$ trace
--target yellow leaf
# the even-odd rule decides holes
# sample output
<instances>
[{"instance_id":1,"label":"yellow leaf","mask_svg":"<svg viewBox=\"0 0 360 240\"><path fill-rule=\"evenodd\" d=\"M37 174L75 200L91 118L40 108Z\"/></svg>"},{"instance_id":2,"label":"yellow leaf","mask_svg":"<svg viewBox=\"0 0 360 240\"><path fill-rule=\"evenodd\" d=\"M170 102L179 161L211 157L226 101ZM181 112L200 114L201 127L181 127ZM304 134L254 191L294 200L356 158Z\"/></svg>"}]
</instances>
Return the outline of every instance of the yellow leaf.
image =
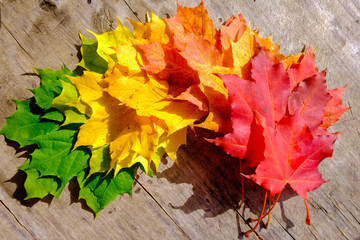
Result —
<instances>
[{"instance_id":1,"label":"yellow leaf","mask_svg":"<svg viewBox=\"0 0 360 240\"><path fill-rule=\"evenodd\" d=\"M52 107L56 108L61 111L65 111L68 107L75 107L80 113L84 114L88 114L88 106L82 102L81 102L75 86L71 84L60 79L60 81L63 87L63 89L60 95L55 98L52 102Z\"/></svg>"},{"instance_id":2,"label":"yellow leaf","mask_svg":"<svg viewBox=\"0 0 360 240\"><path fill-rule=\"evenodd\" d=\"M133 39L133 35L132 34L121 22L117 17L118 23L117 28L113 31L107 32L99 35L94 33L90 31L96 38L98 41L98 47L97 52L103 59L108 60L108 56L110 56L116 60L115 51L112 47L123 45L129 41L129 39Z\"/></svg>"},{"instance_id":3,"label":"yellow leaf","mask_svg":"<svg viewBox=\"0 0 360 240\"><path fill-rule=\"evenodd\" d=\"M97 73L85 71L83 75L80 77L69 77L69 78L79 91L80 97L84 102L90 105L90 101L95 101L101 97L102 97L102 89L98 83L102 81L103 75Z\"/></svg>"},{"instance_id":4,"label":"yellow leaf","mask_svg":"<svg viewBox=\"0 0 360 240\"><path fill-rule=\"evenodd\" d=\"M169 157L175 161L177 160L177 158L176 154L178 149L181 145L186 144L187 132L187 127L185 127L181 129L166 137L161 144L165 150Z\"/></svg>"},{"instance_id":5,"label":"yellow leaf","mask_svg":"<svg viewBox=\"0 0 360 240\"><path fill-rule=\"evenodd\" d=\"M236 43L232 42L231 41L231 46L233 57L233 63L235 70L236 73L241 77L242 77L241 70L250 60L253 56L255 52L254 50L255 42L255 34L249 25L243 34L240 38Z\"/></svg>"},{"instance_id":6,"label":"yellow leaf","mask_svg":"<svg viewBox=\"0 0 360 240\"><path fill-rule=\"evenodd\" d=\"M141 57L140 57L138 52L132 43L126 43L128 44L120 45L112 48L114 49L117 56L116 64L120 65L127 68L127 71L124 71L124 74L131 74L138 73L142 71L141 68L143 64Z\"/></svg>"},{"instance_id":7,"label":"yellow leaf","mask_svg":"<svg viewBox=\"0 0 360 240\"><path fill-rule=\"evenodd\" d=\"M152 42L156 42L164 44L167 44L169 41L169 37L165 27L167 27L165 21L159 18L155 14L151 12L151 20L147 22L143 23L128 19L133 26L134 28L133 34L135 39L136 43L140 44L144 44Z\"/></svg>"},{"instance_id":8,"label":"yellow leaf","mask_svg":"<svg viewBox=\"0 0 360 240\"><path fill-rule=\"evenodd\" d=\"M102 83L105 91L106 91L112 96L116 98L122 102L128 101L130 97L144 85L148 78L145 72L141 71L136 73L128 74L128 68L124 69L124 67L114 63L114 67L107 69L109 70L105 73L105 77ZM109 63L113 61L110 59Z\"/></svg>"}]
</instances>

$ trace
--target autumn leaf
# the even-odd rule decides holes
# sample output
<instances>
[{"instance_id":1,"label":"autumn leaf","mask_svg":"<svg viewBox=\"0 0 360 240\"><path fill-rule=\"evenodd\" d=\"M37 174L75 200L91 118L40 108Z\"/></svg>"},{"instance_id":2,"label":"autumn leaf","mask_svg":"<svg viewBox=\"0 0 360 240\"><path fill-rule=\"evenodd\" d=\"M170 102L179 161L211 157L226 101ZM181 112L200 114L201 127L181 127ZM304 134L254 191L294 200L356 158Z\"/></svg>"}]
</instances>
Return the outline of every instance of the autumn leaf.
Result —
<instances>
[{"instance_id":1,"label":"autumn leaf","mask_svg":"<svg viewBox=\"0 0 360 240\"><path fill-rule=\"evenodd\" d=\"M297 111L307 123L311 129L317 128L323 121L323 117L325 109L331 97L327 90L325 77L326 73L325 71L311 77L300 82L297 88L293 92L288 104L289 114L294 115Z\"/></svg>"},{"instance_id":2,"label":"autumn leaf","mask_svg":"<svg viewBox=\"0 0 360 240\"><path fill-rule=\"evenodd\" d=\"M59 80L62 85L62 91L57 97L52 100L52 107L63 113L65 116L65 120L62 124L63 126L74 123L83 123L86 121L87 117L90 113L89 107L84 103L80 101L79 94L75 86L71 83L66 82Z\"/></svg>"},{"instance_id":3,"label":"autumn leaf","mask_svg":"<svg viewBox=\"0 0 360 240\"><path fill-rule=\"evenodd\" d=\"M318 171L318 165L324 158L331 157L333 150L333 145L336 139L336 134L313 136L309 127L305 120L297 113L294 115L283 118L278 124L275 129L271 127L264 127L264 134L266 146L264 152L265 160L260 163L256 169L256 173L250 176L254 181L268 190L272 196L279 193L284 189L287 183L301 196L306 200L307 192L315 190L325 182ZM256 115L260 122L264 122L265 118L260 115Z\"/></svg>"},{"instance_id":4,"label":"autumn leaf","mask_svg":"<svg viewBox=\"0 0 360 240\"><path fill-rule=\"evenodd\" d=\"M224 50L228 50L230 46L231 42L237 42L241 36L243 36L244 33L246 29L247 31L246 23L242 15L238 14L234 17L230 17L224 24L220 26L221 44Z\"/></svg>"},{"instance_id":5,"label":"autumn leaf","mask_svg":"<svg viewBox=\"0 0 360 240\"><path fill-rule=\"evenodd\" d=\"M165 20L171 32L172 32L176 35L175 40L177 42L177 46L184 46L187 40L186 37L186 33L192 33L196 35L201 36L211 44L215 45L217 38L217 31L214 26L213 22L208 13L204 5L202 0L197 7L191 8L184 7L177 3L177 11L174 17Z\"/></svg>"},{"instance_id":6,"label":"autumn leaf","mask_svg":"<svg viewBox=\"0 0 360 240\"><path fill-rule=\"evenodd\" d=\"M77 180L79 184L80 188L79 195L79 199L84 199L89 207L93 210L96 215L112 201L119 195L125 193L132 194L132 188L134 181L134 176L135 166L128 169L123 169L115 176L113 172L107 175L104 173L99 173L93 174L88 178L86 178L86 172L82 171L77 176Z\"/></svg>"},{"instance_id":7,"label":"autumn leaf","mask_svg":"<svg viewBox=\"0 0 360 240\"><path fill-rule=\"evenodd\" d=\"M29 170L25 170L25 172L27 176L24 185L27 195L25 199L24 200L32 198L38 198L42 199L43 198L49 194L54 195L58 199L60 195L62 190L60 187L60 180L55 176L51 176L41 177L36 169L31 169Z\"/></svg>"},{"instance_id":8,"label":"autumn leaf","mask_svg":"<svg viewBox=\"0 0 360 240\"><path fill-rule=\"evenodd\" d=\"M86 70L79 77L64 66L58 71L47 69L36 69L41 80L41 86L32 90L35 98L23 101L15 100L17 111L9 117L0 133L24 146L33 144L36 148L29 159L19 168L27 174L25 185L28 198L42 198L49 194L58 198L66 185L71 179L76 178L80 187L79 198L84 200L96 215L119 195L126 193L131 194L136 172L139 168L152 177L152 169L156 171L161 161L166 154L176 162L177 150L186 142L188 130L198 127L214 131L223 135L209 140L240 161L241 177L246 177L264 187L266 191L263 207L256 226L244 234L247 236L257 228L263 216L269 215L287 184L304 199L307 210L307 223L311 224L307 203L307 193L319 187L325 182L318 170L319 162L332 155L333 145L338 134L328 132L328 127L335 123L348 108L342 105L342 94L346 87L328 90L326 84L325 71L318 73L314 58L314 51L310 46L307 51L288 56L281 55L279 45L273 43L272 36L263 38L258 31L251 28L240 14L229 18L217 31L202 0L198 6L190 9L179 4L175 17L162 19L153 13L147 14L145 23L130 20L134 31L126 28L119 20L115 30L100 34L93 33L96 39L88 39L80 35L82 43L80 50L83 59L77 64ZM267 198L269 198L269 210L264 214Z\"/></svg>"},{"instance_id":9,"label":"autumn leaf","mask_svg":"<svg viewBox=\"0 0 360 240\"><path fill-rule=\"evenodd\" d=\"M107 64L106 59L102 58L97 52L98 46L98 41L95 39L88 39L84 37L84 36L80 34L80 38L82 42L81 46L80 51L82 58L80 62L77 65L82 67L87 70L99 73L105 73L107 69Z\"/></svg>"},{"instance_id":10,"label":"autumn leaf","mask_svg":"<svg viewBox=\"0 0 360 240\"><path fill-rule=\"evenodd\" d=\"M65 66L64 66L58 71L46 68L44 69L35 69L42 81L40 87L30 90L34 95L37 105L45 110L49 109L52 104L52 99L61 93L62 88L59 79L69 82L69 80L66 75L72 76L76 76Z\"/></svg>"},{"instance_id":11,"label":"autumn leaf","mask_svg":"<svg viewBox=\"0 0 360 240\"><path fill-rule=\"evenodd\" d=\"M313 67L312 51L308 50L299 61L286 70L282 61L272 62L267 54L261 50L251 61L251 80L242 79L237 75L219 75L229 92L231 108L232 131L222 137L208 140L219 146L234 157L245 158L244 167L253 169L254 173L248 177L270 192L270 198L272 202L276 194L280 194L287 183L304 199L308 214L306 222L311 223L306 201L307 192L315 190L325 182L318 171L318 165L324 158L331 157L334 143L338 134L332 134L320 127L324 120L326 108L330 109L335 103L331 101L332 97L337 102L335 111L340 115L347 109L341 105L340 97L343 89L332 91L327 89L325 79L325 72L317 73L317 69ZM304 70L304 74L298 71L309 64L312 70ZM291 88L291 81L297 82L297 86ZM256 228L258 224L252 229L246 233L248 234ZM314 74L309 77L305 77L311 73ZM329 93L335 93L334 97ZM262 219L261 215L258 222Z\"/></svg>"},{"instance_id":12,"label":"autumn leaf","mask_svg":"<svg viewBox=\"0 0 360 240\"><path fill-rule=\"evenodd\" d=\"M128 44L130 39L133 39L133 34L123 25L119 19L117 19L117 28L113 31L107 32L100 34L96 34L90 31L96 38L97 40L98 45L96 51L98 55L102 58L107 61L110 56L115 62L117 58L116 53L116 49L114 49L114 47ZM95 57L97 56L92 54L88 57L91 58Z\"/></svg>"},{"instance_id":13,"label":"autumn leaf","mask_svg":"<svg viewBox=\"0 0 360 240\"><path fill-rule=\"evenodd\" d=\"M350 107L344 107L342 104L342 99L341 97L346 88L346 85L345 87L336 89L332 89L328 91L331 97L330 101L328 102L324 111L324 119L322 124L321 125L322 128L326 129L339 120L343 113L350 109Z\"/></svg>"},{"instance_id":14,"label":"autumn leaf","mask_svg":"<svg viewBox=\"0 0 360 240\"><path fill-rule=\"evenodd\" d=\"M148 15L146 15L147 18L145 23L138 22L130 19L128 19L133 26L134 29L133 34L136 43L139 44L143 44L155 42L162 44L167 44L169 41L169 35L167 31L167 26L164 20L160 18L153 13L151 11L151 17Z\"/></svg>"},{"instance_id":15,"label":"autumn leaf","mask_svg":"<svg viewBox=\"0 0 360 240\"><path fill-rule=\"evenodd\" d=\"M294 89L298 83L307 78L311 77L317 73L318 71L314 61L314 53L313 48L309 47L305 54L302 56L301 60L297 63L292 64L287 70L288 74L289 74L290 84L291 89Z\"/></svg>"},{"instance_id":16,"label":"autumn leaf","mask_svg":"<svg viewBox=\"0 0 360 240\"><path fill-rule=\"evenodd\" d=\"M288 102L290 95L289 79L281 63L277 64L271 62L268 56L264 52L260 52L256 57L251 60L252 65L251 76L251 81L242 79L237 75L219 75L224 82L229 92L237 98L230 98L231 108L232 132L225 135L217 145L222 146L229 144L225 139L230 139L231 144L225 152L232 152L231 148L234 146L236 152L239 145L243 147L241 153L233 156L241 158L246 154L246 159L245 166L255 167L263 160L263 156L257 147L264 146L264 141L262 133L264 127L253 121L253 113L256 112L265 117L267 126L274 127L279 120L285 115ZM257 145L252 144L247 148L249 140ZM239 113L243 113L240 117L241 121L237 120ZM250 125L254 128L250 132ZM241 122L243 125L236 124Z\"/></svg>"},{"instance_id":17,"label":"autumn leaf","mask_svg":"<svg viewBox=\"0 0 360 240\"><path fill-rule=\"evenodd\" d=\"M250 135L250 126L253 119L253 114L252 110L247 103L246 100L242 94L242 85L238 84L239 80L237 76L226 75L228 76L220 76L224 81L229 92L229 100L231 104L231 120L232 132L229 133L222 137L213 139L209 139L207 140L223 148L225 152L237 158L242 159L246 152L249 139Z\"/></svg>"},{"instance_id":18,"label":"autumn leaf","mask_svg":"<svg viewBox=\"0 0 360 240\"><path fill-rule=\"evenodd\" d=\"M33 168L40 172L40 177L46 177L51 176L59 178L59 188L62 190L69 181L86 167L89 156L87 149L79 149L72 151L75 134L77 133L78 129L72 129L60 128L62 129L55 130L45 135L42 135L34 139L34 141L38 148L32 153L29 165L18 168L26 172Z\"/></svg>"},{"instance_id":19,"label":"autumn leaf","mask_svg":"<svg viewBox=\"0 0 360 240\"><path fill-rule=\"evenodd\" d=\"M35 143L34 139L39 136L46 134L58 128L58 127L55 123L46 121L42 121L40 114L34 114L31 110L32 105L30 100L26 100L22 101L18 100L14 100L17 106L17 111L12 115L6 118L6 123L2 129L1 128L0 134L5 134L6 138L11 140L16 141L20 144L20 147L33 144Z\"/></svg>"}]
</instances>

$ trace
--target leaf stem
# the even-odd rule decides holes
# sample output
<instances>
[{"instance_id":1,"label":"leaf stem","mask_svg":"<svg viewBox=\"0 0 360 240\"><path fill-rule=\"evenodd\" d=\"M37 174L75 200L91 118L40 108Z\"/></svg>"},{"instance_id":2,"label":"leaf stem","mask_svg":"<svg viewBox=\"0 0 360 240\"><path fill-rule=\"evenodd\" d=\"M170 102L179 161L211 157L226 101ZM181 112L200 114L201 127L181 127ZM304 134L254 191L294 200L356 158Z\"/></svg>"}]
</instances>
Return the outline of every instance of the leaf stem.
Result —
<instances>
[{"instance_id":1,"label":"leaf stem","mask_svg":"<svg viewBox=\"0 0 360 240\"><path fill-rule=\"evenodd\" d=\"M304 201L306 208L307 214L305 223L308 225L312 225L311 224L310 214L308 206L307 201L305 198Z\"/></svg>"},{"instance_id":2,"label":"leaf stem","mask_svg":"<svg viewBox=\"0 0 360 240\"><path fill-rule=\"evenodd\" d=\"M262 219L266 204L267 197L268 193L268 191L266 191L264 199L263 207L256 225L251 229L246 232L245 235L247 237L249 237L251 232L255 231L258 226L260 223L261 219Z\"/></svg>"}]
</instances>

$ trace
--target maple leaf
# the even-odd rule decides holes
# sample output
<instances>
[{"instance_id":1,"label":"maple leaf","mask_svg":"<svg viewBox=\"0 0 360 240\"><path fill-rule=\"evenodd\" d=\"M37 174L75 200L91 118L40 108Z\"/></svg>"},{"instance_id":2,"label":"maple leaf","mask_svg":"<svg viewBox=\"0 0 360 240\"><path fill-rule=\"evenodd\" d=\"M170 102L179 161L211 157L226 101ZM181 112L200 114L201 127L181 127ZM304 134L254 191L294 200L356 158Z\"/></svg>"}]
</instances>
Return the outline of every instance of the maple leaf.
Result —
<instances>
[{"instance_id":1,"label":"maple leaf","mask_svg":"<svg viewBox=\"0 0 360 240\"><path fill-rule=\"evenodd\" d=\"M246 25L245 21L242 15L238 14L234 17L230 17L225 23L225 24L220 26L220 34L221 44L224 50L225 50L229 49L231 42L237 42L239 39L243 34L247 28Z\"/></svg>"},{"instance_id":2,"label":"maple leaf","mask_svg":"<svg viewBox=\"0 0 360 240\"><path fill-rule=\"evenodd\" d=\"M213 73L223 73L224 69L221 67L223 59L222 54L213 46L203 38L197 38L192 32L187 34L188 41L186 47L181 53L181 54L187 61L190 67L198 72L200 82L198 85L200 89L207 98L209 112L207 117L203 123L197 124L197 126L211 130L222 132L228 132L230 124L229 123L228 113L230 109L229 103L227 99L228 97L228 93L221 79Z\"/></svg>"},{"instance_id":3,"label":"maple leaf","mask_svg":"<svg viewBox=\"0 0 360 240\"><path fill-rule=\"evenodd\" d=\"M201 116L197 116L192 120L193 111L190 105L184 101L169 101L159 102L161 99L155 91L153 96L151 91L155 89L156 81L149 81L132 94L131 97L125 98L125 105L115 98L108 94L107 89L102 88L101 84L107 81L101 75L89 72L85 72L82 77L71 78L79 91L81 100L90 106L92 111L88 120L81 127L75 147L83 145L96 149L109 144L111 156L111 161L109 171L114 168L116 174L123 168L128 168L138 162L143 166L147 173L153 157L157 158L158 150L161 146L166 149L175 144L166 142L171 139L176 142L175 147L185 143L183 138L175 139L170 136L184 128ZM187 104L188 109L182 104ZM167 134L163 135L167 129Z\"/></svg>"},{"instance_id":4,"label":"maple leaf","mask_svg":"<svg viewBox=\"0 0 360 240\"><path fill-rule=\"evenodd\" d=\"M324 121L325 109L336 104L330 102L332 98L326 87L325 78L325 71L317 74L317 69L313 67L312 51L308 50L296 64L296 57L287 72L282 62L273 63L265 51L261 50L251 61L251 80L242 79L237 75L219 75L229 92L232 110L231 114L232 126L232 131L223 137L209 140L222 148L231 155L240 158L245 158L244 167L255 168L255 173L249 177L270 192L270 201L283 190L286 184L290 185L298 194L304 198L308 214L306 223L310 223L310 218L306 202L306 193L319 187L324 181L317 169L320 162L327 157L331 157L334 143L338 134L334 134L321 130L320 126ZM340 115L347 109L341 105L341 91L335 90L337 108L336 112ZM302 73L295 69L305 68L306 64L310 66L312 70L306 70ZM248 231L247 235L257 227L259 222L263 216L262 212L257 224L252 230ZM291 86L291 81L298 83L296 87ZM310 73L314 73L309 77ZM271 212L271 208L267 214Z\"/></svg>"},{"instance_id":5,"label":"maple leaf","mask_svg":"<svg viewBox=\"0 0 360 240\"><path fill-rule=\"evenodd\" d=\"M41 177L39 173L36 169L28 169L30 170L25 170L25 172L27 176L24 185L27 195L25 199L36 198L38 198L42 199L43 198L49 194L53 195L57 198L59 198L62 189L60 189L60 180L55 176L49 176Z\"/></svg>"},{"instance_id":6,"label":"maple leaf","mask_svg":"<svg viewBox=\"0 0 360 240\"><path fill-rule=\"evenodd\" d=\"M323 117L325 109L331 97L327 90L325 77L326 73L324 70L323 72L304 80L300 82L298 86L294 91L289 101L288 105L289 113L292 115L299 111L299 113L302 117L307 123L311 129L317 128L323 121Z\"/></svg>"},{"instance_id":7,"label":"maple leaf","mask_svg":"<svg viewBox=\"0 0 360 240\"><path fill-rule=\"evenodd\" d=\"M167 31L167 26L164 20L162 19L161 19L152 12L151 13L151 18L147 13L146 18L146 22L144 23L139 22L129 19L128 19L133 26L134 29L133 34L136 43L141 44L156 42L163 44L167 44L169 41L169 35Z\"/></svg>"},{"instance_id":8,"label":"maple leaf","mask_svg":"<svg viewBox=\"0 0 360 240\"><path fill-rule=\"evenodd\" d=\"M79 149L71 151L74 141L74 136L78 130L78 126L73 129L62 128L51 132L45 135L39 136L33 140L38 147L31 155L30 162L24 166L18 168L26 172L31 169L36 169L39 173L40 177L51 176L59 178L59 188L62 190L69 181L87 166L87 162L90 156L87 149Z\"/></svg>"},{"instance_id":9,"label":"maple leaf","mask_svg":"<svg viewBox=\"0 0 360 240\"><path fill-rule=\"evenodd\" d=\"M231 104L231 120L232 132L229 133L222 137L213 139L209 139L207 140L217 145L222 147L224 151L233 156L242 159L246 152L249 139L250 135L250 126L253 119L253 113L246 101L241 93L241 89L242 87L239 83L238 77L231 77L226 75L221 77L224 81L229 92L229 100Z\"/></svg>"},{"instance_id":10,"label":"maple leaf","mask_svg":"<svg viewBox=\"0 0 360 240\"><path fill-rule=\"evenodd\" d=\"M350 107L346 107L342 106L342 99L341 97L346 88L346 87L335 89L328 90L331 97L330 101L328 102L324 111L324 117L323 122L321 125L322 128L326 129L339 120L343 113L350 109Z\"/></svg>"},{"instance_id":11,"label":"maple leaf","mask_svg":"<svg viewBox=\"0 0 360 240\"><path fill-rule=\"evenodd\" d=\"M77 180L79 184L80 188L79 195L79 199L84 199L89 207L93 210L97 216L98 212L107 206L109 202L113 201L119 194L127 193L131 195L132 193L132 186L134 182L134 177L135 165L131 168L122 169L117 175L114 175L113 171L108 175L100 173L96 173L92 174L89 178L86 178L86 172L82 171L77 176Z\"/></svg>"},{"instance_id":12,"label":"maple leaf","mask_svg":"<svg viewBox=\"0 0 360 240\"><path fill-rule=\"evenodd\" d=\"M252 81L242 79L237 75L221 75L221 79L224 81L225 85L229 82L234 82L238 85L237 89L241 94L253 112L257 112L265 117L268 125L274 127L276 122L278 122L285 115L288 101L291 94L289 81L289 77L283 67L282 63L276 64L270 61L269 57L262 51L258 55L251 60L252 65L251 74Z\"/></svg>"},{"instance_id":13,"label":"maple leaf","mask_svg":"<svg viewBox=\"0 0 360 240\"><path fill-rule=\"evenodd\" d=\"M297 63L292 64L287 70L288 74L289 74L290 84L291 89L294 89L297 85L298 83L307 78L311 77L317 73L318 71L314 61L314 53L313 48L309 47L305 54L302 56L301 60Z\"/></svg>"},{"instance_id":14,"label":"maple leaf","mask_svg":"<svg viewBox=\"0 0 360 240\"><path fill-rule=\"evenodd\" d=\"M105 73L107 69L107 63L106 59L102 58L97 52L98 46L98 41L95 39L88 39L84 37L84 36L80 34L80 36L82 43L80 50L80 51L82 58L80 62L76 65L83 67L84 69L98 73Z\"/></svg>"},{"instance_id":15,"label":"maple leaf","mask_svg":"<svg viewBox=\"0 0 360 240\"><path fill-rule=\"evenodd\" d=\"M63 81L70 82L66 75L72 76L76 76L65 66L64 66L58 71L46 68L44 69L35 69L41 79L41 84L38 88L30 90L34 95L37 105L45 110L49 109L52 104L52 99L61 93L62 88L59 79L62 79Z\"/></svg>"},{"instance_id":16,"label":"maple leaf","mask_svg":"<svg viewBox=\"0 0 360 240\"><path fill-rule=\"evenodd\" d=\"M208 13L202 0L197 7L191 8L183 7L178 2L177 7L177 11L174 17L165 20L171 32L176 35L175 40L177 42L177 46L181 47L186 45L187 38L185 33L192 33L196 35L201 36L211 44L215 45L217 38L217 31L214 26L213 22Z\"/></svg>"},{"instance_id":17,"label":"maple leaf","mask_svg":"<svg viewBox=\"0 0 360 240\"><path fill-rule=\"evenodd\" d=\"M231 155L237 157L242 158L246 155L245 167L256 167L264 158L263 154L259 151L265 145L262 133L264 127L255 122L252 112L256 112L262 115L266 118L266 126L275 127L276 123L285 115L289 98L291 93L290 90L289 79L286 72L281 63L277 64L273 63L262 50L258 55L251 60L252 69L251 74L252 81L242 79L237 75L219 75L224 82L228 90L234 97L230 98L231 108L232 131L220 139L210 140L219 146L226 147L225 151L229 153L235 151L236 155ZM249 140L257 145L249 144Z\"/></svg>"},{"instance_id":18,"label":"maple leaf","mask_svg":"<svg viewBox=\"0 0 360 240\"><path fill-rule=\"evenodd\" d=\"M52 100L52 107L63 113L65 116L65 120L62 125L66 125L74 123L83 123L86 121L87 117L90 113L89 107L84 103L80 101L79 94L75 86L71 83L65 82L60 80L62 87L62 91L57 97Z\"/></svg>"},{"instance_id":19,"label":"maple leaf","mask_svg":"<svg viewBox=\"0 0 360 240\"><path fill-rule=\"evenodd\" d=\"M1 128L0 134L6 135L6 138L15 141L19 143L21 148L27 145L30 145L35 143L34 139L39 136L44 135L58 128L58 126L53 122L46 121L42 121L41 114L34 114L31 109L35 107L31 100L26 100L22 101L18 100L14 100L17 107L17 111L12 115L6 118L6 123L2 129Z\"/></svg>"},{"instance_id":20,"label":"maple leaf","mask_svg":"<svg viewBox=\"0 0 360 240\"><path fill-rule=\"evenodd\" d=\"M313 136L307 122L297 113L294 115L283 118L278 124L275 129L271 127L265 127L264 134L266 146L264 152L265 158L256 169L256 173L250 176L254 181L268 190L272 196L281 192L287 183L301 196L306 200L307 192L315 190L325 182L318 171L318 165L324 158L331 157L333 150L333 145L336 139L336 134ZM257 115L261 122L265 122L261 115Z\"/></svg>"},{"instance_id":21,"label":"maple leaf","mask_svg":"<svg viewBox=\"0 0 360 240\"><path fill-rule=\"evenodd\" d=\"M98 43L97 49L96 51L98 55L102 58L107 61L109 56L110 57L115 61L117 60L116 51L114 47L128 44L130 39L133 39L133 35L121 22L117 17L118 22L117 27L114 31L106 32L102 34L96 34L90 31L96 38ZM89 57L93 57L92 55Z\"/></svg>"}]
</instances>

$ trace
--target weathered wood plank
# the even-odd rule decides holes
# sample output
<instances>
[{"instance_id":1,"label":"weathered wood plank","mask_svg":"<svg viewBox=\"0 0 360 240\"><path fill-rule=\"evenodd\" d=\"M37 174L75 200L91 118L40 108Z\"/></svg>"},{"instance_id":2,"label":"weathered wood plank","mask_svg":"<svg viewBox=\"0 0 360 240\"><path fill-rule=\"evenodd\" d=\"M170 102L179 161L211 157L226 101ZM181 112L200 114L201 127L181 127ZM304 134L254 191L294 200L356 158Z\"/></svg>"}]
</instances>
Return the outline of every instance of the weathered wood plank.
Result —
<instances>
[{"instance_id":1,"label":"weathered wood plank","mask_svg":"<svg viewBox=\"0 0 360 240\"><path fill-rule=\"evenodd\" d=\"M322 1L318 2L306 1L291 2L277 1L258 1L226 1L226 5L218 1L204 1L215 24L222 22L237 11L243 14L246 20L251 22L252 26L261 27L261 36L268 36L272 31L274 42L281 44L284 54L294 54L310 43L316 48L316 61L320 70L328 68L327 76L329 88L340 87L348 83L348 89L345 94L344 99L345 105L352 106L352 110L337 124L332 128L341 131L345 131L345 135L340 136L335 146L334 158L325 160L320 167L325 179L331 179L330 183L326 184L316 191L309 194L310 206L314 225L307 227L304 222L305 216L304 205L301 197L294 197L289 190L280 199L280 209L275 209L273 216L272 229L268 231L260 230L259 235L266 239L285 238L277 233L287 231L287 236L297 239L352 239L360 236L359 209L356 205L356 199L360 196L359 189L354 185L359 179L358 175L359 153L355 145L359 139L359 100L359 96L355 93L359 90L360 62L359 40L360 24L360 5L358 1ZM161 17L174 12L172 3L160 5L155 1L127 1L133 10L139 13L140 17L144 16L146 11L152 10ZM261 197L256 191L247 191L248 205L257 215L260 211ZM201 156L185 154L185 164L194 161L201 161ZM179 1L183 5L192 7L201 1ZM206 184L199 191L203 193L198 196L205 196L208 188ZM147 188L155 189L163 186L160 184L155 186L146 185ZM181 192L185 194L191 194L191 190L184 188ZM187 222L180 215L175 218L180 222ZM180 168L185 168L182 174L190 169L180 165ZM183 178L196 178L194 174ZM167 196L158 194L159 200ZM209 166L201 166L209 170ZM198 205L204 200L199 199ZM159 175L166 177L167 173ZM216 211L216 208L208 211ZM199 166L194 169L199 170Z\"/></svg>"},{"instance_id":2,"label":"weathered wood plank","mask_svg":"<svg viewBox=\"0 0 360 240\"><path fill-rule=\"evenodd\" d=\"M142 175L139 181L146 191L139 185L135 186L133 198L127 197L117 199L95 219L85 210L81 209L79 201L71 204L68 188L61 196L58 202L52 201L50 205L42 200L31 207L24 206L11 197L16 188L15 184L7 181L16 174L15 168L24 160L1 139L0 178L1 199L21 223L38 239L55 238L83 239L114 238L139 239L226 239L235 239L244 237L240 233L250 229L243 219L259 215L264 191L252 185L247 185L246 205L236 212L234 207L240 200L240 185L235 173L236 166L229 172L218 162L231 160L207 143L201 153L196 141L203 141L192 137L189 146L179 151L179 166L170 162L160 167L158 176L151 179ZM360 78L360 5L359 1L282 1L278 0L270 1L261 0L251 1L230 0L224 1L203 1L217 26L238 11L255 27L260 27L260 34L267 37L272 31L274 42L280 43L284 54L296 53L310 42L316 49L316 60L320 70L328 68L327 78L330 89L348 84L348 88L344 95L345 104L353 108L333 127L334 131L344 131L336 143L333 158L325 160L319 167L325 178L331 181L309 195L313 226L304 225L305 211L302 199L293 195L290 190L286 190L273 212L269 230L260 228L256 233L264 239L356 239L360 237L359 182L359 151L357 146L360 138L360 103L359 98ZM33 73L32 67L42 67L58 68L62 62L73 70L78 60L76 56L80 42L77 36L79 32L90 38L86 28L99 33L114 28L116 14L128 26L125 17L144 20L145 12L151 10L161 17L172 16L176 10L176 1L142 1L138 0L114 1L92 0L90 5L84 0L69 1L61 0L44 1L4 0L0 3L1 13L0 44L0 127L5 123L4 117L15 111L15 105L8 99L13 98L25 99L32 95L26 89L38 86L38 78L23 73ZM19 228L12 215L4 210L0 212L5 218L0 227L16 238L29 237L12 231L13 226ZM199 1L178 1L185 6L196 6ZM254 233L250 238L257 238Z\"/></svg>"},{"instance_id":3,"label":"weathered wood plank","mask_svg":"<svg viewBox=\"0 0 360 240\"><path fill-rule=\"evenodd\" d=\"M90 5L85 1L37 1L2 1L1 6L0 63L2 67L0 73L1 127L5 122L4 117L9 115L16 109L10 98L24 99L32 96L25 88L35 88L39 82L37 76L27 75L34 72L32 67L42 68L47 67L58 69L63 62L73 70L78 60L76 56L80 42L78 32L91 36L85 29L90 29L96 32L102 32L114 27L110 24L116 23L116 15L134 17L128 7L118 2L116 10L113 2L94 2ZM16 168L26 159L18 158L21 154L15 154L15 150L6 144L3 137L1 137L1 166L7 167L0 167L1 199L18 220L23 224L36 239L94 239L107 238L111 239L119 237L126 239L188 239L181 230L155 203L144 190L138 186L134 187L133 197L126 196L110 204L108 208L95 219L89 211L82 210L80 203L69 197L71 192L67 187L58 201L53 203L51 197L39 202L32 207L27 207L37 202L31 201L22 202L26 205L21 205L19 201L11 197L14 192L19 194L14 183L10 181L16 173ZM6 219L1 224L1 229L10 227L6 232L6 237L30 238L11 228L14 217L1 210ZM14 181L21 185L21 180L18 175ZM75 184L70 184L69 189L73 188Z\"/></svg>"},{"instance_id":4,"label":"weathered wood plank","mask_svg":"<svg viewBox=\"0 0 360 240\"><path fill-rule=\"evenodd\" d=\"M0 217L1 221L0 228L0 237L3 239L7 238L8 239L34 239L34 238L23 225L19 222L18 222L16 218L3 202L0 199Z\"/></svg>"},{"instance_id":5,"label":"weathered wood plank","mask_svg":"<svg viewBox=\"0 0 360 240\"><path fill-rule=\"evenodd\" d=\"M25 177L16 173L16 167L26 159L20 157L21 153L14 156L14 152L7 145L3 146L3 140L0 148L2 153L9 154L7 159L7 166L0 169L0 180L1 184L0 199L12 213L28 230L36 239L96 239L107 238L111 239L117 236L120 236L125 239L156 239L159 237L166 239L187 239L186 235L182 231L158 206L144 190L139 186L134 186L134 192L132 197L126 195L109 204L109 206L95 218L88 208L82 209L83 203L76 200L77 185L73 183L66 188L60 197L58 202L48 197L41 201L35 200L22 201L20 202L12 197L13 193L18 197L25 196L24 190L17 188L17 184L22 185ZM4 224L6 224L14 218L10 215L5 218ZM11 153L13 157L9 156Z\"/></svg>"}]
</instances>

